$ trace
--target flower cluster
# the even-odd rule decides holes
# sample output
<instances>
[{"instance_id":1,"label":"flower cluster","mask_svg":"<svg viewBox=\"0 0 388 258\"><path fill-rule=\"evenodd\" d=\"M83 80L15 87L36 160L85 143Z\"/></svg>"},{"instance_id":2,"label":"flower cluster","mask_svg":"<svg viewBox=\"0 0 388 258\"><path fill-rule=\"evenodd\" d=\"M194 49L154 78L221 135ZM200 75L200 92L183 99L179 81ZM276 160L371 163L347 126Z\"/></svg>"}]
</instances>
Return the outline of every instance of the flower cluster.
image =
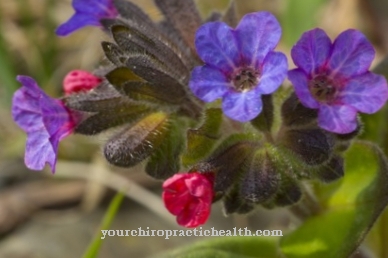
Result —
<instances>
[{"instance_id":1,"label":"flower cluster","mask_svg":"<svg viewBox=\"0 0 388 258\"><path fill-rule=\"evenodd\" d=\"M30 169L41 170L48 163L54 173L59 141L73 132L92 136L114 127L124 127L108 139L103 149L106 159L115 166L130 167L146 160L145 171L152 177L165 180L163 186L163 199L166 207L177 219L178 224L187 227L196 227L205 223L209 217L212 203L221 200L226 214L251 212L258 204L269 208L294 204L302 197L299 180L315 178L328 183L344 175L343 153L360 130L357 112L373 114L383 107L388 98L387 79L368 70L375 56L373 47L363 34L356 30L346 30L332 42L325 32L318 28L305 32L291 50L291 57L297 68L289 71L286 55L275 50L281 38L282 29L275 16L268 12L256 12L245 15L238 24L233 3L224 16L220 14L209 22L203 21L192 0L157 0L156 4L165 18L156 24L139 8L127 0L72 0L75 14L57 29L56 34L63 37L85 26L98 26L108 33L113 42L101 43L108 63L96 74L80 70L71 71L63 80L64 98L56 99L47 96L32 78L23 75L17 78L23 86L14 94L12 110L14 120L27 134L25 162ZM273 124L275 113L273 93L280 89L287 76L295 91L283 100L278 129ZM245 123L248 130L221 137L223 114L235 121ZM205 104L221 100L220 104ZM177 173L184 167L187 173Z\"/></svg>"}]
</instances>

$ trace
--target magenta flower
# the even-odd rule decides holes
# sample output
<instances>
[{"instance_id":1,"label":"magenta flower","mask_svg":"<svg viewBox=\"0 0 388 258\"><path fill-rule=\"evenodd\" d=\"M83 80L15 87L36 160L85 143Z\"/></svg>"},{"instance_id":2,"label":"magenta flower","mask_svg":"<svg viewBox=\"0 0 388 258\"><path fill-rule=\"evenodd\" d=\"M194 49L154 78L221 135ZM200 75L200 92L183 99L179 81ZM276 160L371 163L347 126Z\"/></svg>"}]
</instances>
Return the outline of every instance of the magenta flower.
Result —
<instances>
[{"instance_id":1,"label":"magenta flower","mask_svg":"<svg viewBox=\"0 0 388 258\"><path fill-rule=\"evenodd\" d=\"M96 87L102 82L102 78L98 77L91 73L87 71L81 70L73 70L66 75L63 81L63 88L66 95L67 95L83 91L87 91L92 89Z\"/></svg>"},{"instance_id":2,"label":"magenta flower","mask_svg":"<svg viewBox=\"0 0 388 258\"><path fill-rule=\"evenodd\" d=\"M227 116L237 121L244 122L254 119L262 110L261 94L272 94L280 85L286 77L287 71L287 57L282 53L273 51L281 38L281 28L275 17L270 12L257 12L245 15L234 30L223 22L214 22L206 23L198 29L195 42L198 55L205 62L205 66L197 67L193 70L189 86L192 91L197 97L206 102L211 102L222 97L222 109Z\"/></svg>"},{"instance_id":3,"label":"magenta flower","mask_svg":"<svg viewBox=\"0 0 388 258\"><path fill-rule=\"evenodd\" d=\"M17 79L23 86L14 93L12 105L12 115L14 120L27 134L27 139L25 155L25 163L27 167L33 170L42 170L47 162L54 174L55 168L59 141L73 132L75 124L73 116L60 100L54 99L46 95L32 78L27 76L18 76Z\"/></svg>"},{"instance_id":4,"label":"magenta flower","mask_svg":"<svg viewBox=\"0 0 388 258\"><path fill-rule=\"evenodd\" d=\"M212 173L204 173L192 172L194 173L176 174L163 183L163 192L162 197L166 207L171 214L177 216L177 223L182 226L190 228L196 227L205 224L210 214L212 202L214 194L213 190L214 176Z\"/></svg>"},{"instance_id":5,"label":"magenta flower","mask_svg":"<svg viewBox=\"0 0 388 258\"><path fill-rule=\"evenodd\" d=\"M56 33L59 36L66 36L79 29L86 26L101 26L100 20L106 18L115 18L118 14L118 13L113 3L113 0L73 0L72 5L75 11L74 15L66 22L61 25L57 28Z\"/></svg>"},{"instance_id":6,"label":"magenta flower","mask_svg":"<svg viewBox=\"0 0 388 258\"><path fill-rule=\"evenodd\" d=\"M318 110L318 123L321 128L339 134L345 134L354 131L357 127L357 112L368 113L373 113L379 110L385 103L388 97L387 83L384 77L373 73L368 70L374 58L375 52L373 47L362 33L356 30L348 30L341 33L333 43L322 29L314 29L303 34L301 38L292 49L291 55L294 62L298 68L290 71L288 77L295 87L295 91L301 102L306 107Z\"/></svg>"}]
</instances>

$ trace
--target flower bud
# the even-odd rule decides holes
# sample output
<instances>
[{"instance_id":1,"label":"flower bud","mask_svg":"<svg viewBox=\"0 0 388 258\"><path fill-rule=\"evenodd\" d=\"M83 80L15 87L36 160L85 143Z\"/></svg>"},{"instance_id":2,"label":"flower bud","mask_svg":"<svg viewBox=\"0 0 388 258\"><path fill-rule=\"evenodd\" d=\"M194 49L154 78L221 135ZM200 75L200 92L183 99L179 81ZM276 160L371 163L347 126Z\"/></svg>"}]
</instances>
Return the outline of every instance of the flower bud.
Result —
<instances>
[{"instance_id":1,"label":"flower bud","mask_svg":"<svg viewBox=\"0 0 388 258\"><path fill-rule=\"evenodd\" d=\"M311 129L294 129L286 131L280 140L282 145L291 150L302 161L307 165L316 166L314 165L319 165L329 160L334 148L335 142L333 135L321 129L315 128Z\"/></svg>"},{"instance_id":2,"label":"flower bud","mask_svg":"<svg viewBox=\"0 0 388 258\"><path fill-rule=\"evenodd\" d=\"M301 199L302 195L302 192L296 180L293 179L288 177L282 177L282 183L277 194L276 195L272 203L276 206L286 206L291 205L297 202Z\"/></svg>"},{"instance_id":3,"label":"flower bud","mask_svg":"<svg viewBox=\"0 0 388 258\"><path fill-rule=\"evenodd\" d=\"M92 89L99 85L102 81L102 79L87 71L79 70L73 70L66 75L63 81L63 86L65 94L66 95L79 92L82 91L87 91Z\"/></svg>"},{"instance_id":4,"label":"flower bud","mask_svg":"<svg viewBox=\"0 0 388 258\"><path fill-rule=\"evenodd\" d=\"M283 123L286 126L297 126L306 125L314 122L317 118L318 114L317 115L317 110L307 108L301 104L295 93L292 93L289 97L283 104L281 108L281 112Z\"/></svg>"},{"instance_id":5,"label":"flower bud","mask_svg":"<svg viewBox=\"0 0 388 258\"><path fill-rule=\"evenodd\" d=\"M316 173L317 178L326 183L329 183L338 179L344 176L344 160L341 156L335 155L337 156L332 157L329 162L325 165L319 168Z\"/></svg>"},{"instance_id":6,"label":"flower bud","mask_svg":"<svg viewBox=\"0 0 388 258\"><path fill-rule=\"evenodd\" d=\"M275 164L274 166L273 161L267 152L262 150L258 150L253 157L249 167L246 173L242 177L240 192L241 197L247 202L257 204L261 203L267 200L275 194L277 190L280 178L280 175L276 169Z\"/></svg>"}]
</instances>

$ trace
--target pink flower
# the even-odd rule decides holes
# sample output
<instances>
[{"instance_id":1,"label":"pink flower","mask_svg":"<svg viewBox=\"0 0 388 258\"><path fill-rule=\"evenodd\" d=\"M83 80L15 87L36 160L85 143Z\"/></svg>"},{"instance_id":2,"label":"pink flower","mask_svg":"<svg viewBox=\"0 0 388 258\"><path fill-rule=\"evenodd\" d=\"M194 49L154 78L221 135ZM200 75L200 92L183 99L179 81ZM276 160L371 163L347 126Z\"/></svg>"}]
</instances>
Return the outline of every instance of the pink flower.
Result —
<instances>
[{"instance_id":1,"label":"pink flower","mask_svg":"<svg viewBox=\"0 0 388 258\"><path fill-rule=\"evenodd\" d=\"M82 91L87 91L92 89L99 85L102 81L102 79L87 71L79 70L73 70L66 75L63 81L63 87L66 95L79 92Z\"/></svg>"},{"instance_id":2,"label":"pink flower","mask_svg":"<svg viewBox=\"0 0 388 258\"><path fill-rule=\"evenodd\" d=\"M210 214L213 197L214 196L213 187L214 175L211 173L204 173L192 172L194 173L176 174L163 183L163 192L162 196L166 207L173 215L177 216L177 223L182 226L189 228L193 228L204 224L207 220Z\"/></svg>"}]
</instances>

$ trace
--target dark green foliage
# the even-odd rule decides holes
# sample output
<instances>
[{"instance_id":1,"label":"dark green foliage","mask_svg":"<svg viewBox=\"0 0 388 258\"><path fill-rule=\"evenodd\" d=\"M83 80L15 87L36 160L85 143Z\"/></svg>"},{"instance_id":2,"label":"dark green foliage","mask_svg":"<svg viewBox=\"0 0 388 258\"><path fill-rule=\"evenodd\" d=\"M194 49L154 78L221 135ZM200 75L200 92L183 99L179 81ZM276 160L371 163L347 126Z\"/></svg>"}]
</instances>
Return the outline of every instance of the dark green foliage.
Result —
<instances>
[{"instance_id":1,"label":"dark green foliage","mask_svg":"<svg viewBox=\"0 0 388 258\"><path fill-rule=\"evenodd\" d=\"M126 128L118 134L112 137L106 144L104 148L104 154L107 160L114 165L122 167L130 167L137 164L152 154L156 148L158 148L163 141L167 131L168 116L165 114L160 112L151 114L138 122L137 123Z\"/></svg>"},{"instance_id":2,"label":"dark green foliage","mask_svg":"<svg viewBox=\"0 0 388 258\"><path fill-rule=\"evenodd\" d=\"M274 114L274 108L273 104L272 95L262 95L263 109L261 113L257 117L252 120L251 119L251 124L260 131L265 132L271 132L272 124L273 126Z\"/></svg>"},{"instance_id":3,"label":"dark green foliage","mask_svg":"<svg viewBox=\"0 0 388 258\"><path fill-rule=\"evenodd\" d=\"M193 129L188 129L187 134L187 143L186 150L182 156L182 161L185 166L193 165L195 163L203 159L209 154L213 147L220 138L219 132L221 125L223 117L221 109L215 108L210 108L205 111L204 120L202 124L199 128Z\"/></svg>"},{"instance_id":4,"label":"dark green foliage","mask_svg":"<svg viewBox=\"0 0 388 258\"><path fill-rule=\"evenodd\" d=\"M183 1L179 0L155 0L155 3L160 9L166 18L174 27L180 34L184 42L194 51L195 51L194 41L195 33L198 28L202 23L201 17L195 4L193 0L187 0Z\"/></svg>"},{"instance_id":5,"label":"dark green foliage","mask_svg":"<svg viewBox=\"0 0 388 258\"><path fill-rule=\"evenodd\" d=\"M166 179L170 177L179 171L180 167L180 154L184 147L184 138L183 134L185 127L182 122L178 121L170 120L167 126L167 131L162 143L160 145L152 154L149 160L145 169L148 174L153 177L157 179Z\"/></svg>"}]
</instances>

